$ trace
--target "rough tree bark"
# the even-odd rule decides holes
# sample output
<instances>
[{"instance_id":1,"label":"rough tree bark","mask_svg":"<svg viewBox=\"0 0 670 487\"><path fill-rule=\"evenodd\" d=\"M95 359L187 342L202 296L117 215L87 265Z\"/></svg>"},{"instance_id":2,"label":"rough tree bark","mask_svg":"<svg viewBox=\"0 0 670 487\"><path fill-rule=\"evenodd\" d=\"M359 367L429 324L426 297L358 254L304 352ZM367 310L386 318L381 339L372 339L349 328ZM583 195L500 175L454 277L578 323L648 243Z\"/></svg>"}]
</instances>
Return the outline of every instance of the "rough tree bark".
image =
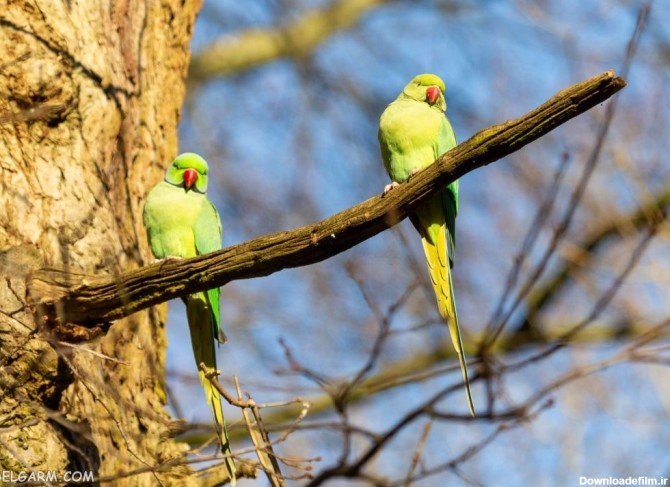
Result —
<instances>
[{"instance_id":1,"label":"rough tree bark","mask_svg":"<svg viewBox=\"0 0 670 487\"><path fill-rule=\"evenodd\" d=\"M165 307L153 308L118 321L94 345L86 344L87 349L69 347L43 334L24 306L23 276L36 266L57 265L79 271L116 273L143 265L150 256L141 222L142 198L177 151L177 130L189 57L189 44L200 0L80 2L41 0L0 1L0 198L0 471L90 470L100 479L112 478L122 472L162 465L161 471L126 478L132 485L184 484L190 472L186 466L165 466L165 460L183 457L185 445L170 440L172 423L164 409Z\"/></svg>"}]
</instances>

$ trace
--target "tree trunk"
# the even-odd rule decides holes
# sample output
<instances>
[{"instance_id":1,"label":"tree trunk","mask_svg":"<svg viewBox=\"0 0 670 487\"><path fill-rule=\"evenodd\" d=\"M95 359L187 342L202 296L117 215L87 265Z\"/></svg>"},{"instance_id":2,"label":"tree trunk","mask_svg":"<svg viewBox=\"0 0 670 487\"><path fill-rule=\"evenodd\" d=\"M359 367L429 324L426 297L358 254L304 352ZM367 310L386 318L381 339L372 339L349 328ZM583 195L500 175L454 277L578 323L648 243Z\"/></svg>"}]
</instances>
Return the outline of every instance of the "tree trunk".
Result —
<instances>
[{"instance_id":1,"label":"tree trunk","mask_svg":"<svg viewBox=\"0 0 670 487\"><path fill-rule=\"evenodd\" d=\"M162 467L160 472L146 472L170 459L183 457L186 446L171 440L171 421L164 409L165 311L164 305L100 327L96 341L72 328L68 341L79 339L87 342L73 346L45 328L26 305L24 278L31 270L44 265L91 273L118 273L151 260L141 219L143 199L148 189L161 178L166 165L177 153L177 130L189 57L189 43L200 0L82 2L42 0L0 1L0 217L0 395L0 471L91 471L99 480L142 469L147 473L128 476L124 482L135 485L182 484L191 471L184 466Z\"/></svg>"}]
</instances>

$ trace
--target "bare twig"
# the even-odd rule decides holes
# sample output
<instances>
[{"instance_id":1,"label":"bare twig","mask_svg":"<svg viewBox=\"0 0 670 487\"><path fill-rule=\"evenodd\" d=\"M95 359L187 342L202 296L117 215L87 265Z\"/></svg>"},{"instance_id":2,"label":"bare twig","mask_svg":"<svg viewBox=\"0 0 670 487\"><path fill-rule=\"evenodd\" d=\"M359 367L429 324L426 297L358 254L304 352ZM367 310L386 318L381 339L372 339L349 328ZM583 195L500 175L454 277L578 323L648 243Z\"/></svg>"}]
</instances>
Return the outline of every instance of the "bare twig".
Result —
<instances>
[{"instance_id":1,"label":"bare twig","mask_svg":"<svg viewBox=\"0 0 670 487\"><path fill-rule=\"evenodd\" d=\"M270 441L269 436L261 417L259 408L254 404L251 408L243 408L242 411L249 435L254 445L258 459L272 487L281 487L285 485L285 481L278 463ZM239 401L243 399L238 379L235 375L234 380Z\"/></svg>"},{"instance_id":2,"label":"bare twig","mask_svg":"<svg viewBox=\"0 0 670 487\"><path fill-rule=\"evenodd\" d=\"M422 455L432 426L432 421L428 421L424 426L423 431L420 438L416 449L412 457L412 460L406 477L405 484L408 487L412 487L412 482L414 478L415 472L421 460Z\"/></svg>"}]
</instances>

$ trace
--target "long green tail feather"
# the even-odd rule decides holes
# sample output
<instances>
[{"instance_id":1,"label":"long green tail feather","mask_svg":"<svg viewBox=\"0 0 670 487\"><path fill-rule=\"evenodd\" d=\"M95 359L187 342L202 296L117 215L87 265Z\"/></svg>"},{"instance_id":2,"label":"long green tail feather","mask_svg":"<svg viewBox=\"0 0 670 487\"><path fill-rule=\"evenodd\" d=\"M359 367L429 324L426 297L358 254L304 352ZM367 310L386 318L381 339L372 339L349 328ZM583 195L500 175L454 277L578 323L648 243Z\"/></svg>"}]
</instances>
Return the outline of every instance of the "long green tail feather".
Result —
<instances>
[{"instance_id":1,"label":"long green tail feather","mask_svg":"<svg viewBox=\"0 0 670 487\"><path fill-rule=\"evenodd\" d=\"M467 368L463 348L455 302L451 272L447 250L447 238L443 227L434 245L422 234L422 241L430 275L437 301L439 311L442 318L447 322L454 347L457 353L465 386L468 404L471 414L475 417L475 412L471 392Z\"/></svg>"},{"instance_id":2,"label":"long green tail feather","mask_svg":"<svg viewBox=\"0 0 670 487\"><path fill-rule=\"evenodd\" d=\"M208 304L205 293L197 293L187 297L187 315L195 360L198 367L200 363L204 363L207 368L216 369L215 340L212 313ZM231 481L231 485L235 487L236 479L236 469L231 450L223 412L220 394L201 370L199 376L204 389L207 401L212 409L216 428L222 452L226 455L225 462Z\"/></svg>"}]
</instances>

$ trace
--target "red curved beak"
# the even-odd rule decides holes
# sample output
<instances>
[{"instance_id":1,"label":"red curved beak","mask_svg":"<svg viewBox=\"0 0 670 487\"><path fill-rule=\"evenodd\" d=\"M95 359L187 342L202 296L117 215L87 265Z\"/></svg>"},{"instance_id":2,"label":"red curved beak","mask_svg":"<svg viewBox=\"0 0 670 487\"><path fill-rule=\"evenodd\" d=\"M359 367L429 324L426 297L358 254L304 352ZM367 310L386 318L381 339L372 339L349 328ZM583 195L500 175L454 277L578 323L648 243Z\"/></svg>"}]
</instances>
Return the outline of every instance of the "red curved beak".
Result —
<instances>
[{"instance_id":1,"label":"red curved beak","mask_svg":"<svg viewBox=\"0 0 670 487\"><path fill-rule=\"evenodd\" d=\"M184 183L186 189L190 189L196 181L198 177L198 172L191 168L189 168L184 171L183 175Z\"/></svg>"},{"instance_id":2,"label":"red curved beak","mask_svg":"<svg viewBox=\"0 0 670 487\"><path fill-rule=\"evenodd\" d=\"M440 96L440 89L436 86L429 86L426 91L426 100L430 105L434 105L436 103Z\"/></svg>"}]
</instances>

